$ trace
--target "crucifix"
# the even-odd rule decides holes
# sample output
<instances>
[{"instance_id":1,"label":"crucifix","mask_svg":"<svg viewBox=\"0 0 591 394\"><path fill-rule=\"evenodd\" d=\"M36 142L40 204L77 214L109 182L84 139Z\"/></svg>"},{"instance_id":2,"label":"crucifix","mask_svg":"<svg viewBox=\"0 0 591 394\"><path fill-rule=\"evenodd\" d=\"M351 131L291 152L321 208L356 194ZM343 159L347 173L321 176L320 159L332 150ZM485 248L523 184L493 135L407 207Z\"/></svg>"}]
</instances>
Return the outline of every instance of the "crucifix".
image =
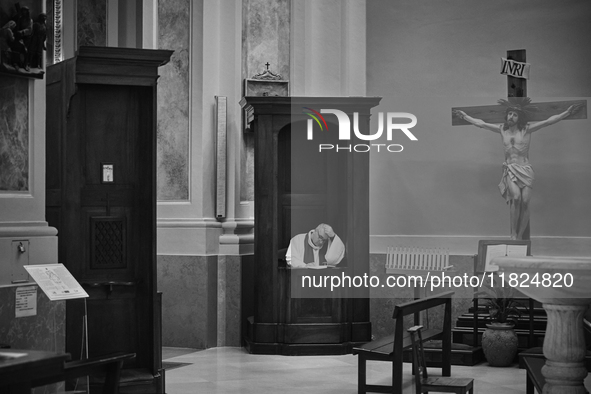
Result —
<instances>
[{"instance_id":1,"label":"crucifix","mask_svg":"<svg viewBox=\"0 0 591 394\"><path fill-rule=\"evenodd\" d=\"M507 50L507 59L503 59L501 74L507 74L508 100L499 100L499 105L452 108L452 126L472 125L501 134L505 155L502 178L498 188L510 207L510 238L530 240L529 204L534 176L533 169L529 163L528 154L532 132L566 119L587 119L587 105L586 100L547 102L532 104L527 96L527 80L529 72L529 64L525 63L526 57L525 50Z\"/></svg>"}]
</instances>

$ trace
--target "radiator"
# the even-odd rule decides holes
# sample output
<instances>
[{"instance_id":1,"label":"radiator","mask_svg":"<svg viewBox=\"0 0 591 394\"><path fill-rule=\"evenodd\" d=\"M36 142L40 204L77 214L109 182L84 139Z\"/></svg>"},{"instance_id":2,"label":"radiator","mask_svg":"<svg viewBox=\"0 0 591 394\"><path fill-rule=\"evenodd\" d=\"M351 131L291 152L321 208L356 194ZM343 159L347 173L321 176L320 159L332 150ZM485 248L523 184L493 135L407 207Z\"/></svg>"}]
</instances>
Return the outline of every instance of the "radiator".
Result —
<instances>
[{"instance_id":1,"label":"radiator","mask_svg":"<svg viewBox=\"0 0 591 394\"><path fill-rule=\"evenodd\" d=\"M386 262L385 266L387 274L400 274L407 275L412 274L425 275L431 271L443 271L452 267L449 264L449 249L440 248L397 247L390 246L387 250Z\"/></svg>"}]
</instances>

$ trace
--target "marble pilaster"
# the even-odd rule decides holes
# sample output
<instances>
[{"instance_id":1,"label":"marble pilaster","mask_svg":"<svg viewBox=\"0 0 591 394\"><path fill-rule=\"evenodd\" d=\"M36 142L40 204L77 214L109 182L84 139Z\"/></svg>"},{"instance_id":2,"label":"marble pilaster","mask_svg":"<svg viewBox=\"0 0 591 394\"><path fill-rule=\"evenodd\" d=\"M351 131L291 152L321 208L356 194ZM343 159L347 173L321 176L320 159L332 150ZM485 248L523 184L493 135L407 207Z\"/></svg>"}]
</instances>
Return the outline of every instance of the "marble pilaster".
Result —
<instances>
[{"instance_id":1,"label":"marble pilaster","mask_svg":"<svg viewBox=\"0 0 591 394\"><path fill-rule=\"evenodd\" d=\"M29 190L29 80L0 75L0 169L0 191L19 192Z\"/></svg>"},{"instance_id":2,"label":"marble pilaster","mask_svg":"<svg viewBox=\"0 0 591 394\"><path fill-rule=\"evenodd\" d=\"M218 283L217 287L218 293L217 339L217 346L241 346L241 280L241 256L219 256L218 261Z\"/></svg>"},{"instance_id":3,"label":"marble pilaster","mask_svg":"<svg viewBox=\"0 0 591 394\"><path fill-rule=\"evenodd\" d=\"M107 46L107 0L77 0L77 41L78 47L83 46Z\"/></svg>"},{"instance_id":4,"label":"marble pilaster","mask_svg":"<svg viewBox=\"0 0 591 394\"><path fill-rule=\"evenodd\" d=\"M243 0L242 53L242 80L263 72L266 68L265 63L270 63L269 70L282 76L283 80L290 80L290 50L291 0ZM254 201L254 142L251 135L247 133L242 135L240 155L240 174L241 178L240 191L240 201Z\"/></svg>"},{"instance_id":5,"label":"marble pilaster","mask_svg":"<svg viewBox=\"0 0 591 394\"><path fill-rule=\"evenodd\" d=\"M242 299L242 284L246 257L240 256L184 256L158 255L158 291L162 291L163 313L163 346L199 348L207 348L219 346L241 346L241 324L244 319L244 303L249 301Z\"/></svg>"},{"instance_id":6,"label":"marble pilaster","mask_svg":"<svg viewBox=\"0 0 591 394\"><path fill-rule=\"evenodd\" d=\"M243 73L243 78L250 78L254 75L262 72L266 69L265 64L270 63L269 70L281 75L284 80L289 80L290 71L289 66L290 22L290 0L243 0L243 45L242 49Z\"/></svg>"},{"instance_id":7,"label":"marble pilaster","mask_svg":"<svg viewBox=\"0 0 591 394\"><path fill-rule=\"evenodd\" d=\"M189 122L190 105L189 94L190 40L189 36L191 29L190 11L191 6L189 0L173 0L158 2L158 28L159 32L158 45L160 49L175 50L169 63L159 69L160 76L158 88L158 108L157 117L158 121L157 136L157 199L165 201L185 201L189 199L189 159L190 149Z\"/></svg>"},{"instance_id":8,"label":"marble pilaster","mask_svg":"<svg viewBox=\"0 0 591 394\"><path fill-rule=\"evenodd\" d=\"M158 273L158 291L162 291L162 336L163 346L198 348L208 348L216 345L215 338L217 321L215 311L217 307L217 291L216 287L217 277L217 256L164 256L160 255L157 259Z\"/></svg>"}]
</instances>

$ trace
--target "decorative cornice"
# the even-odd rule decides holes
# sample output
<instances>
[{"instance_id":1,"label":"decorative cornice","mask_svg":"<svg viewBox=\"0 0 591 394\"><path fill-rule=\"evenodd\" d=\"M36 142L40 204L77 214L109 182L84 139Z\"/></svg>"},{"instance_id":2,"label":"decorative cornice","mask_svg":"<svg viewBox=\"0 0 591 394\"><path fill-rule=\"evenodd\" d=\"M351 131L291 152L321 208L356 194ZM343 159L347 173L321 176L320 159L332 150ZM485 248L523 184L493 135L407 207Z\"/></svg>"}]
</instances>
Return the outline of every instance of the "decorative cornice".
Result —
<instances>
[{"instance_id":1,"label":"decorative cornice","mask_svg":"<svg viewBox=\"0 0 591 394\"><path fill-rule=\"evenodd\" d=\"M274 80L283 80L282 76L279 74L274 73L271 71L267 69L261 73L255 75L250 79L255 80L267 80L265 81Z\"/></svg>"},{"instance_id":2,"label":"decorative cornice","mask_svg":"<svg viewBox=\"0 0 591 394\"><path fill-rule=\"evenodd\" d=\"M200 220L198 219L167 218L157 218L157 227L160 228L218 228L218 229L222 227L222 223L212 218L210 219L204 218Z\"/></svg>"},{"instance_id":3,"label":"decorative cornice","mask_svg":"<svg viewBox=\"0 0 591 394\"><path fill-rule=\"evenodd\" d=\"M5 222L0 224L0 238L12 238L35 237L48 237L55 236L59 233L56 228L48 226L47 222Z\"/></svg>"}]
</instances>

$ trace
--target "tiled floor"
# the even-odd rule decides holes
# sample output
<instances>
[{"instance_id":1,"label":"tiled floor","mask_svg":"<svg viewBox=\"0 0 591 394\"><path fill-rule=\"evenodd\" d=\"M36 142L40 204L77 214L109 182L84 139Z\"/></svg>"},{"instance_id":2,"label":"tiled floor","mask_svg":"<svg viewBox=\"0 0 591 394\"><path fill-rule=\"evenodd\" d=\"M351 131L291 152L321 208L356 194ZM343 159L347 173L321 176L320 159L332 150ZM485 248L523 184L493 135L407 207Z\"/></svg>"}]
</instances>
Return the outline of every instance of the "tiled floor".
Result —
<instances>
[{"instance_id":1,"label":"tiled floor","mask_svg":"<svg viewBox=\"0 0 591 394\"><path fill-rule=\"evenodd\" d=\"M243 348L215 348L198 351L191 349L163 348L163 359L167 362L190 363L179 367L169 369L166 373L166 390L167 394L202 393L305 393L309 394L316 393L357 393L357 357L352 355L332 356L290 356L256 355L248 354ZM525 371L516 366L505 368L489 367L487 362L473 367L452 366L452 375L458 377L471 377L475 379L475 394L525 394ZM368 362L368 382L375 384L389 384L391 371L390 364L382 362ZM414 394L410 364L404 363L405 380L404 393ZM440 369L430 368L433 375L440 374ZM591 377L586 380L587 387L591 387Z\"/></svg>"}]
</instances>

